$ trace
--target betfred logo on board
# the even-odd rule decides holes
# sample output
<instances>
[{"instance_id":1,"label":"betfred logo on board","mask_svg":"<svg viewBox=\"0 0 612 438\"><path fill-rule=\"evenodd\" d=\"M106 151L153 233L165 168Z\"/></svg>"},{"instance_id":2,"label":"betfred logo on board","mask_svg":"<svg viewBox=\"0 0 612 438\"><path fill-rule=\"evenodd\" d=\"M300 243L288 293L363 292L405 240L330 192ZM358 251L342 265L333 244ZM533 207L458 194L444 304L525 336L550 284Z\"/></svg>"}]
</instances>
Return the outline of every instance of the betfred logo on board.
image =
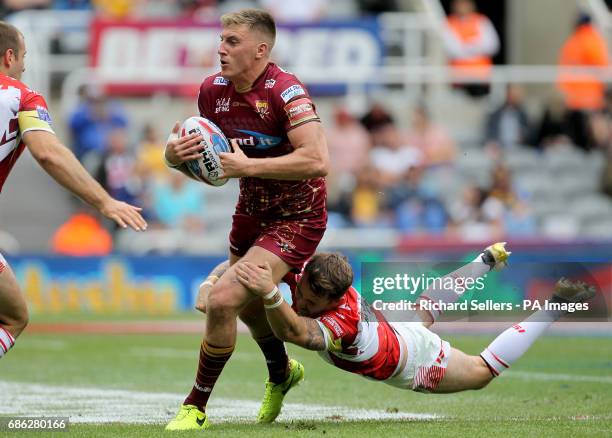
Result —
<instances>
[{"instance_id":1,"label":"betfred logo on board","mask_svg":"<svg viewBox=\"0 0 612 438\"><path fill-rule=\"evenodd\" d=\"M118 94L145 94L161 90L185 93L186 89L192 90L195 95L204 77L214 74L213 86L227 86L226 80L219 75L218 36L221 28L217 22L203 23L198 21L182 20L118 21L95 19L91 25L90 65L96 69L100 78L107 86L107 92ZM278 65L296 73L302 82L308 84L314 80L319 84L339 85L348 77L368 80L382 64L383 46L377 21L372 20L351 21L303 25L279 25L273 54ZM279 85L273 80L265 83L265 88L274 89ZM288 91L284 98L290 99L292 91ZM314 78L308 76L314 70Z\"/></svg>"}]
</instances>

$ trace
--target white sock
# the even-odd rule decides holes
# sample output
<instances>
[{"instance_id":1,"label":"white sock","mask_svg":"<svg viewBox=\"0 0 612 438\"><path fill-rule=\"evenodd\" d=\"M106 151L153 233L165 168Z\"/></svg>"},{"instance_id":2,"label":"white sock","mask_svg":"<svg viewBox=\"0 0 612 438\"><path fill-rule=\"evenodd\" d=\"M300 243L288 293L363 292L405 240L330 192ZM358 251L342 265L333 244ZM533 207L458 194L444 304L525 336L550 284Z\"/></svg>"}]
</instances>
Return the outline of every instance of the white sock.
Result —
<instances>
[{"instance_id":1,"label":"white sock","mask_svg":"<svg viewBox=\"0 0 612 438\"><path fill-rule=\"evenodd\" d=\"M483 261L481 252L473 261L450 273L442 277L441 283L444 284L444 279L451 278L472 278L474 280L483 276L491 270L491 267ZM419 300L426 300L437 304L438 302L449 303L454 303L462 296L465 291L452 290L441 288L437 281L433 286L427 289L419 296ZM428 307L427 310L430 314L435 322L442 313L440 310L434 309ZM455 281L455 285L459 286L461 282Z\"/></svg>"},{"instance_id":2,"label":"white sock","mask_svg":"<svg viewBox=\"0 0 612 438\"><path fill-rule=\"evenodd\" d=\"M480 355L487 364L492 374L496 376L506 369L526 352L540 335L541 336L550 325L561 317L566 312L547 310L542 309L536 312L524 321L509 328L499 335Z\"/></svg>"},{"instance_id":3,"label":"white sock","mask_svg":"<svg viewBox=\"0 0 612 438\"><path fill-rule=\"evenodd\" d=\"M7 330L0 326L0 358L2 358L15 343L15 339Z\"/></svg>"}]
</instances>

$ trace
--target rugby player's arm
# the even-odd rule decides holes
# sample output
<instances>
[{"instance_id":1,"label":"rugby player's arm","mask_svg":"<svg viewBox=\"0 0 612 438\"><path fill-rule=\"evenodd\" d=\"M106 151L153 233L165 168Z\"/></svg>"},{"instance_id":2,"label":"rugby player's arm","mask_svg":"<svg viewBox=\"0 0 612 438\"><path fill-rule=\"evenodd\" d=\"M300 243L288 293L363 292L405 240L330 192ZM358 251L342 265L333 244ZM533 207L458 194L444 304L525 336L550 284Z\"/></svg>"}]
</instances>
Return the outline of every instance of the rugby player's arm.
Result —
<instances>
[{"instance_id":1,"label":"rugby player's arm","mask_svg":"<svg viewBox=\"0 0 612 438\"><path fill-rule=\"evenodd\" d=\"M294 128L288 132L288 137L295 151L278 157L251 159L247 170L248 176L284 180L300 180L326 176L329 171L329 157L327 143L321 122L315 121L310 121Z\"/></svg>"},{"instance_id":2,"label":"rugby player's arm","mask_svg":"<svg viewBox=\"0 0 612 438\"><path fill-rule=\"evenodd\" d=\"M236 264L236 277L238 281L255 295L262 298L268 321L275 335L281 340L293 343L306 349L320 351L326 350L326 341L325 336L317 321L311 318L299 316L284 299L279 289L275 286L272 274L272 270L268 262L258 266L247 261Z\"/></svg>"},{"instance_id":3,"label":"rugby player's arm","mask_svg":"<svg viewBox=\"0 0 612 438\"><path fill-rule=\"evenodd\" d=\"M23 140L33 156L43 169L62 186L90 205L101 211L108 205L115 201L93 177L86 170L71 151L61 143L55 134L44 130L32 130L23 133Z\"/></svg>"},{"instance_id":4,"label":"rugby player's arm","mask_svg":"<svg viewBox=\"0 0 612 438\"><path fill-rule=\"evenodd\" d=\"M318 322L314 319L297 315L287 302L283 302L280 306L270 309L266 307L266 316L275 335L283 341L289 342L307 349L317 351L325 351L327 347L324 334Z\"/></svg>"},{"instance_id":5,"label":"rugby player's arm","mask_svg":"<svg viewBox=\"0 0 612 438\"><path fill-rule=\"evenodd\" d=\"M225 260L216 266L210 273L205 280L200 286L196 300L195 308L202 313L206 314L206 300L208 295L210 291L214 285L229 268L230 264L229 260Z\"/></svg>"}]
</instances>

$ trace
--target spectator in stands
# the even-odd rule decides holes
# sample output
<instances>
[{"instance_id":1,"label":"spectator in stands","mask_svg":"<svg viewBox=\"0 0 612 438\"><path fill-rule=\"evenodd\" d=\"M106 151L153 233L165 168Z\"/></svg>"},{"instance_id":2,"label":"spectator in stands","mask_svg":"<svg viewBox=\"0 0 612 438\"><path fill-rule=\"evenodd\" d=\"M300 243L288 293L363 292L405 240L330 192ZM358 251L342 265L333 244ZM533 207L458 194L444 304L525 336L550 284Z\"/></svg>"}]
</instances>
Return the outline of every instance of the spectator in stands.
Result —
<instances>
[{"instance_id":1,"label":"spectator in stands","mask_svg":"<svg viewBox=\"0 0 612 438\"><path fill-rule=\"evenodd\" d=\"M327 179L328 187L328 197L333 200L337 194L349 190L354 183L354 175L366 162L371 146L369 134L361 124L342 106L336 106L334 110L333 119L334 123L328 127L326 134L332 169Z\"/></svg>"},{"instance_id":2,"label":"spectator in stands","mask_svg":"<svg viewBox=\"0 0 612 438\"><path fill-rule=\"evenodd\" d=\"M136 162L134 155L129 149L129 140L127 132L124 128L115 128L107 135L107 151L102 157L101 164L97 173L97 179L104 188L115 198L124 202L140 204L140 198L142 191L142 185L137 173Z\"/></svg>"},{"instance_id":3,"label":"spectator in stands","mask_svg":"<svg viewBox=\"0 0 612 438\"><path fill-rule=\"evenodd\" d=\"M324 0L311 0L307 1L301 0L259 0L259 2L264 9L271 13L275 20L281 23L286 22L315 22L322 19L325 16L328 3Z\"/></svg>"},{"instance_id":4,"label":"spectator in stands","mask_svg":"<svg viewBox=\"0 0 612 438\"><path fill-rule=\"evenodd\" d=\"M473 0L453 0L451 8L451 13L448 17L442 35L445 46L455 78L469 78L478 81L477 83L458 84L454 85L463 89L471 96L478 97L489 94L488 79L490 75L492 63L492 57L499 51L499 38L493 25L487 17L478 13Z\"/></svg>"},{"instance_id":5,"label":"spectator in stands","mask_svg":"<svg viewBox=\"0 0 612 438\"><path fill-rule=\"evenodd\" d=\"M378 142L376 136L379 129L393 123L394 121L392 116L382 104L376 102L371 104L369 109L362 117L360 121L372 137L372 141L374 144Z\"/></svg>"},{"instance_id":6,"label":"spectator in stands","mask_svg":"<svg viewBox=\"0 0 612 438\"><path fill-rule=\"evenodd\" d=\"M163 156L165 145L161 139L155 126L148 122L144 127L141 141L137 148L137 168L138 174L145 182L151 180L166 180L170 173L169 169L165 163Z\"/></svg>"},{"instance_id":7,"label":"spectator in stands","mask_svg":"<svg viewBox=\"0 0 612 438\"><path fill-rule=\"evenodd\" d=\"M92 86L83 86L81 90L81 102L69 117L69 126L73 142L72 149L76 156L90 172L99 167L101 157L105 151L108 133L115 128L127 128L128 121L123 109L118 103L109 101L99 88Z\"/></svg>"},{"instance_id":8,"label":"spectator in stands","mask_svg":"<svg viewBox=\"0 0 612 438\"><path fill-rule=\"evenodd\" d=\"M499 224L486 217L483 212L482 206L486 198L486 192L474 184L470 184L463 189L462 196L451 203L448 210L450 219L449 228L450 233L464 240L475 240L480 241L494 239L501 237L502 231Z\"/></svg>"},{"instance_id":9,"label":"spectator in stands","mask_svg":"<svg viewBox=\"0 0 612 438\"><path fill-rule=\"evenodd\" d=\"M562 47L559 60L560 72L558 78L558 86L564 96L566 105L571 111L586 111L599 110L604 107L605 83L592 74L567 71L564 67L607 67L609 63L608 48L604 37L591 22L591 17L587 14L581 13L577 18L574 31L565 42Z\"/></svg>"},{"instance_id":10,"label":"spectator in stands","mask_svg":"<svg viewBox=\"0 0 612 438\"><path fill-rule=\"evenodd\" d=\"M205 213L205 202L200 184L187 178L186 176L179 172L171 172L169 178L169 182L160 181L156 181L153 186L153 190L151 194L151 205L154 218L153 224L165 229L180 229L188 231L201 232L205 229L205 223L203 218Z\"/></svg>"},{"instance_id":11,"label":"spectator in stands","mask_svg":"<svg viewBox=\"0 0 612 438\"><path fill-rule=\"evenodd\" d=\"M488 115L485 128L485 147L494 149L507 148L517 145L523 145L528 143L531 133L531 129L529 118L523 104L523 89L519 86L515 84L509 84L506 90L506 95L505 102Z\"/></svg>"},{"instance_id":12,"label":"spectator in stands","mask_svg":"<svg viewBox=\"0 0 612 438\"><path fill-rule=\"evenodd\" d=\"M510 170L503 163L499 163L492 169L492 180L488 195L488 198L493 198L499 200L504 206L511 206L516 203L520 202L517 194L513 186Z\"/></svg>"},{"instance_id":13,"label":"spectator in stands","mask_svg":"<svg viewBox=\"0 0 612 438\"><path fill-rule=\"evenodd\" d=\"M493 169L492 176L492 183L488 195L484 201L482 206L482 210L485 218L497 224L499 228L503 230L504 234L508 236L519 235L528 235L535 234L537 228L535 219L531 213L526 202L525 196L514 186L509 169L504 164L499 164Z\"/></svg>"},{"instance_id":14,"label":"spectator in stands","mask_svg":"<svg viewBox=\"0 0 612 438\"><path fill-rule=\"evenodd\" d=\"M379 143L374 145L370 152L369 159L373 167L378 173L377 177L382 186L386 187L390 187L398 183L412 166L421 165L423 162L423 156L421 152L414 147L404 145L399 131L393 122L378 128L377 138Z\"/></svg>"},{"instance_id":15,"label":"spectator in stands","mask_svg":"<svg viewBox=\"0 0 612 438\"><path fill-rule=\"evenodd\" d=\"M439 234L445 231L447 223L447 213L443 204L428 188L423 182L424 166L414 166L409 169L401 181L387 192L387 207L391 210L394 221L394 225L398 230L408 233L418 233L423 232L431 234Z\"/></svg>"},{"instance_id":16,"label":"spectator in stands","mask_svg":"<svg viewBox=\"0 0 612 438\"><path fill-rule=\"evenodd\" d=\"M356 173L356 185L354 190L351 195L350 204L350 219L353 225L357 227L379 227L388 226L388 220L384 215L384 200L378 170L370 165L366 165Z\"/></svg>"},{"instance_id":17,"label":"spectator in stands","mask_svg":"<svg viewBox=\"0 0 612 438\"><path fill-rule=\"evenodd\" d=\"M92 0L92 3L97 14L103 18L116 19L124 19L133 17L146 0Z\"/></svg>"},{"instance_id":18,"label":"spectator in stands","mask_svg":"<svg viewBox=\"0 0 612 438\"><path fill-rule=\"evenodd\" d=\"M584 67L601 68L609 66L609 59L607 43L604 37L591 22L591 16L582 12L577 18L574 31L562 46L559 62L560 70L557 84L564 97L566 106L569 110L569 116L578 134L571 137L575 144L586 150L592 149L596 142L591 133L593 112L604 109L605 103L605 83L595 75L587 73L578 73L569 71L563 67Z\"/></svg>"},{"instance_id":19,"label":"spectator in stands","mask_svg":"<svg viewBox=\"0 0 612 438\"><path fill-rule=\"evenodd\" d=\"M589 144L589 134L582 113L568 110L562 96L555 94L550 98L535 134L533 143L538 147L543 148L572 145Z\"/></svg>"},{"instance_id":20,"label":"spectator in stands","mask_svg":"<svg viewBox=\"0 0 612 438\"><path fill-rule=\"evenodd\" d=\"M94 213L87 209L82 209L70 217L66 222L59 227L52 237L51 242L52 251L57 254L80 257L83 256L103 256L107 255L112 251L113 247L112 237L102 225Z\"/></svg>"},{"instance_id":21,"label":"spectator in stands","mask_svg":"<svg viewBox=\"0 0 612 438\"><path fill-rule=\"evenodd\" d=\"M452 163L455 159L457 155L457 150L454 143L446 131L442 126L433 123L426 108L423 104L418 104L413 111L411 127L406 133L402 143L419 150L425 166L433 166Z\"/></svg>"}]
</instances>

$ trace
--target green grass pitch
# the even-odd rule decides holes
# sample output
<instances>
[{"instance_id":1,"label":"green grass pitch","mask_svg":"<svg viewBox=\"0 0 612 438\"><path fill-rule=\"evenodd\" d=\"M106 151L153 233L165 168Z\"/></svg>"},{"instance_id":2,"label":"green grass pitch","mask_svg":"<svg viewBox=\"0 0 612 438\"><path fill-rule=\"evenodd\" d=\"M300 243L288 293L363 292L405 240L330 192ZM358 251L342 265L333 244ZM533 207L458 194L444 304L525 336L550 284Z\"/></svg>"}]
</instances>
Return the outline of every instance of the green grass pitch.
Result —
<instances>
[{"instance_id":1,"label":"green grass pitch","mask_svg":"<svg viewBox=\"0 0 612 438\"><path fill-rule=\"evenodd\" d=\"M544 337L507 373L483 390L450 395L419 394L400 390L342 372L325 363L314 353L290 346L290 354L305 364L306 381L286 397L294 418L269 426L257 425L247 419L251 411L254 419L266 375L264 362L254 342L247 335L240 335L236 351L217 385L210 403L213 428L205 432L179 433L180 437L203 436L409 436L441 437L487 436L610 436L612 429L612 343L610 338L588 338ZM0 361L0 415L52 416L60 408L69 413L72 422L69 432L53 434L59 437L119 436L124 437L173 436L163 431L163 422L173 415L193 382L200 340L196 335L80 335L26 334L18 340L14 350ZM494 336L446 336L452 345L472 354L478 354ZM369 420L349 420L342 414L335 414L331 407L374 412ZM376 419L377 412L392 416L402 412L435 415L435 419ZM223 415L234 410L247 413L247 418L237 421L215 417L215 405ZM324 412L318 419L299 418L303 408ZM151 414L153 424L132 424L133 418L146 419ZM82 416L89 408L89 414L105 424L90 424L95 421ZM9 434L5 436L30 436L36 433ZM115 415L113 423L106 423L109 415ZM131 399L132 393L141 399Z\"/></svg>"}]
</instances>

